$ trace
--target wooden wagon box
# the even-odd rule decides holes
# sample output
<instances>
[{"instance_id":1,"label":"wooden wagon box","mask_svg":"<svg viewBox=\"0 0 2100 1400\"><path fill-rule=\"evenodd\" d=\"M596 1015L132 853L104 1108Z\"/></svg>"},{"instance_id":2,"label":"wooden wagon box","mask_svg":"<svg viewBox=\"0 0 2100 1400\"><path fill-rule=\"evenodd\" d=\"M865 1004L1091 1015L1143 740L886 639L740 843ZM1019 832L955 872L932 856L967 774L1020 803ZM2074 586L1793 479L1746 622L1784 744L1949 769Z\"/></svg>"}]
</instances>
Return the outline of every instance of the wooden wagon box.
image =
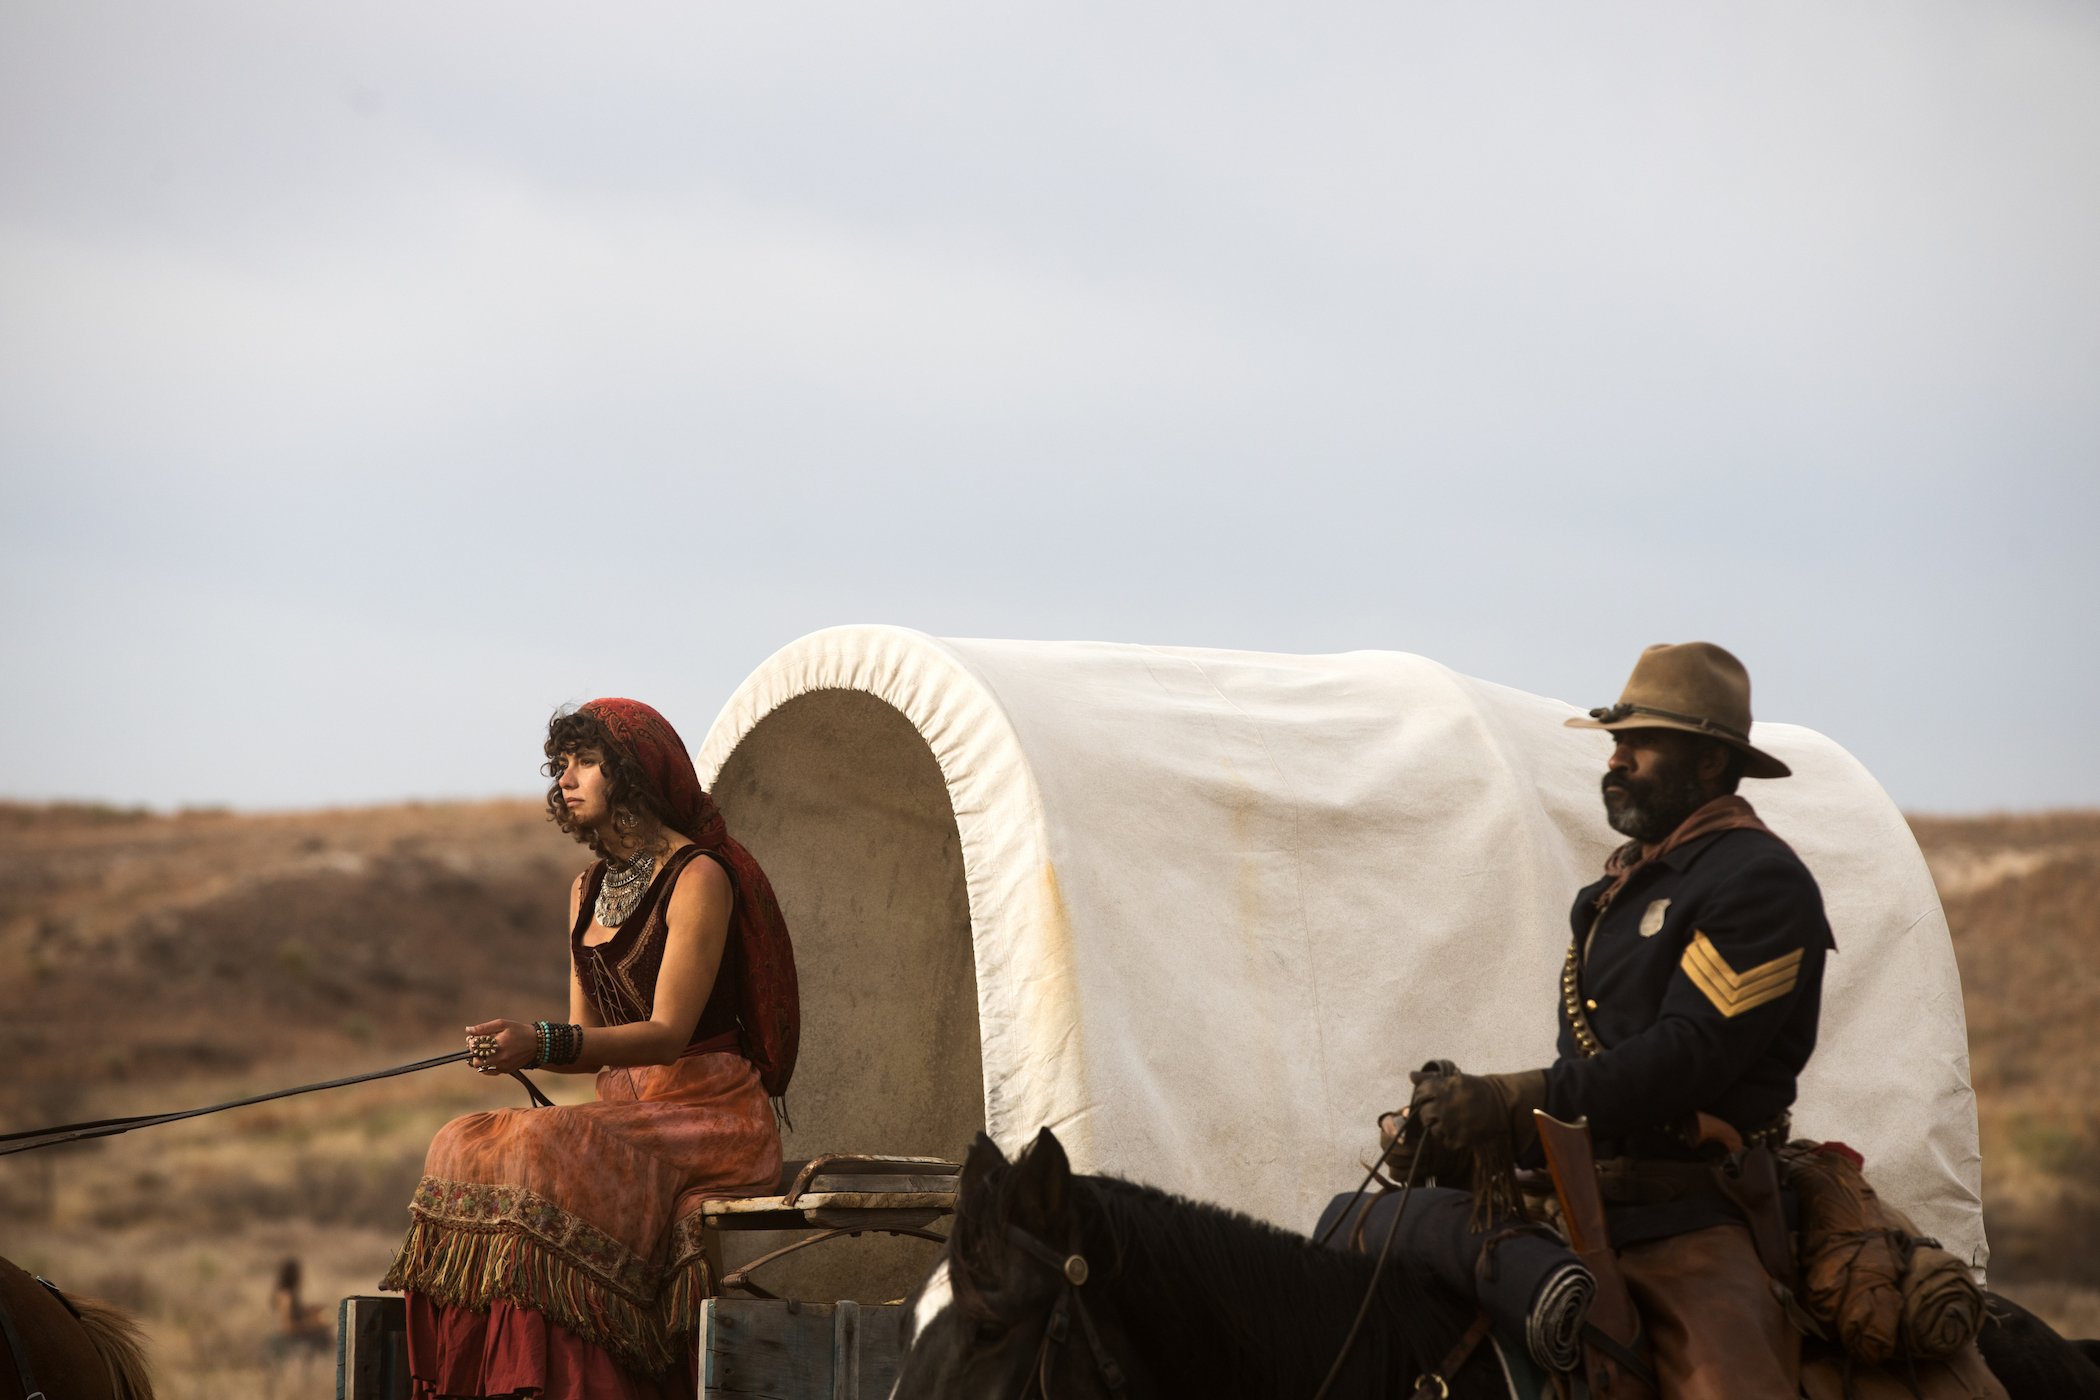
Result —
<instances>
[{"instance_id":1,"label":"wooden wagon box","mask_svg":"<svg viewBox=\"0 0 2100 1400\"><path fill-rule=\"evenodd\" d=\"M897 1369L902 1305L726 1298L705 1300L698 1334L700 1400L750 1400L754 1397L792 1397L796 1400L886 1400Z\"/></svg>"},{"instance_id":2,"label":"wooden wagon box","mask_svg":"<svg viewBox=\"0 0 2100 1400\"><path fill-rule=\"evenodd\" d=\"M927 1227L953 1212L961 1165L933 1158L888 1155L830 1154L786 1165L781 1195L710 1200L702 1204L704 1247L724 1290L755 1294L704 1299L697 1340L698 1400L886 1400L897 1370L902 1314L901 1303L811 1302L774 1297L749 1274L811 1245L873 1232L941 1242ZM405 1305L400 1297L344 1298L339 1309L337 1400L407 1400ZM772 1232L795 1236L793 1241L729 1271L722 1266L723 1233Z\"/></svg>"},{"instance_id":3,"label":"wooden wagon box","mask_svg":"<svg viewBox=\"0 0 2100 1400\"><path fill-rule=\"evenodd\" d=\"M786 1300L715 1298L704 1301L699 1336L699 1395L704 1400L885 1400L897 1367L901 1310L900 1304L809 1303ZM341 1301L337 1400L398 1400L408 1394L404 1339L405 1309L399 1297L356 1297Z\"/></svg>"},{"instance_id":4,"label":"wooden wagon box","mask_svg":"<svg viewBox=\"0 0 2100 1400\"><path fill-rule=\"evenodd\" d=\"M338 1336L336 1400L406 1400L410 1390L407 1362L404 1300L398 1296L355 1296L341 1299L338 1310Z\"/></svg>"}]
</instances>

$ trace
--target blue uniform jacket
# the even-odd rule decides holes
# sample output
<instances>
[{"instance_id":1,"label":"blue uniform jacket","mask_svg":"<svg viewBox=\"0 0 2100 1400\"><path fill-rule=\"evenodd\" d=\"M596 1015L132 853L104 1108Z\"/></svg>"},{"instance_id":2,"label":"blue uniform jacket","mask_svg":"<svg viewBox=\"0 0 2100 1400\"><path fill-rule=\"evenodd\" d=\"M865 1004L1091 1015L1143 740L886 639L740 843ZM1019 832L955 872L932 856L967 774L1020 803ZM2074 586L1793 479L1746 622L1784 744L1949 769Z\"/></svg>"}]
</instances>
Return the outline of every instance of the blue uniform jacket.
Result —
<instances>
[{"instance_id":1,"label":"blue uniform jacket","mask_svg":"<svg viewBox=\"0 0 2100 1400\"><path fill-rule=\"evenodd\" d=\"M1572 929L1581 953L1579 990L1601 1053L1584 1054L1564 1006L1560 1017L1559 1058L1547 1071L1547 1111L1567 1121L1587 1115L1603 1156L1616 1149L1650 1153L1660 1130L1681 1130L1698 1110L1712 1114L1747 1132L1767 1126L1794 1103L1797 1078L1816 1044L1825 956L1834 944L1817 885L1801 860L1779 839L1761 830L1736 828L1694 840L1637 871L1600 917L1593 906L1609 878L1581 890L1572 909Z\"/></svg>"}]
</instances>

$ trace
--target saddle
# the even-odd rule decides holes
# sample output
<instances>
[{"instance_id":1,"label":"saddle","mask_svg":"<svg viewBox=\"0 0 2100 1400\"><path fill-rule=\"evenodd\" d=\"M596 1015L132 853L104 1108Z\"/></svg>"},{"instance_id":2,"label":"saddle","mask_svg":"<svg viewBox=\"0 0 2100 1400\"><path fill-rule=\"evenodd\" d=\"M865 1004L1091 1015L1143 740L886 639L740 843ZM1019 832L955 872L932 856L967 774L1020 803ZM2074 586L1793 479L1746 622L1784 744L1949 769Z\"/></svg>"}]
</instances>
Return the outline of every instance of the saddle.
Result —
<instances>
[{"instance_id":1,"label":"saddle","mask_svg":"<svg viewBox=\"0 0 2100 1400\"><path fill-rule=\"evenodd\" d=\"M1964 1266L1875 1193L1863 1175L1861 1157L1841 1144L1794 1142L1779 1150L1745 1146L1728 1126L1712 1119L1701 1125L1728 1154L1720 1163L1600 1163L1574 1172L1553 1161L1562 1210L1601 1219L1603 1204L1714 1192L1732 1201L1748 1226L1771 1291L1805 1339L1802 1385L1809 1400L1868 1400L1900 1396L1918 1400L2005 1400L2006 1392L1990 1374L1974 1342L1985 1318L1983 1293ZM1594 1246L1584 1257L1599 1274L1600 1295L1624 1294L1611 1257L1598 1258ZM1781 1184L1799 1200L1799 1234L1790 1238L1781 1200ZM1606 1364L1607 1389L1641 1392L1639 1381ZM1614 1358L1593 1355L1585 1369L1598 1379L1598 1365ZM1672 1392L1670 1375L1657 1377L1663 1400ZM1616 1329L1619 1342L1638 1344L1639 1336Z\"/></svg>"}]
</instances>

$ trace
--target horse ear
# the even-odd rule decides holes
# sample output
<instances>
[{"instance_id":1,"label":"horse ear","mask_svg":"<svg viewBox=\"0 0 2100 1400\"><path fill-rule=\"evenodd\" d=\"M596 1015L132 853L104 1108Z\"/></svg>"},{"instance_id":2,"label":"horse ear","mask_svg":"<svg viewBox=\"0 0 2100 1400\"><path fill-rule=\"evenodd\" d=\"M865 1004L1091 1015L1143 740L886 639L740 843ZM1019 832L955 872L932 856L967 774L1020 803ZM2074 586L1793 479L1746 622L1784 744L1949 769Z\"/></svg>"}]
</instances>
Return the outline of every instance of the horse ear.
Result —
<instances>
[{"instance_id":1,"label":"horse ear","mask_svg":"<svg viewBox=\"0 0 2100 1400\"><path fill-rule=\"evenodd\" d=\"M983 1182L987 1176L1008 1165L1008 1161L993 1141L981 1130L976 1136L964 1160L959 1189L966 1190Z\"/></svg>"},{"instance_id":2,"label":"horse ear","mask_svg":"<svg viewBox=\"0 0 2100 1400\"><path fill-rule=\"evenodd\" d=\"M1019 1160L1014 1175L1012 1190L1016 1217L1038 1232L1044 1233L1064 1215L1072 1172L1066 1153L1052 1130L1045 1126Z\"/></svg>"}]
</instances>

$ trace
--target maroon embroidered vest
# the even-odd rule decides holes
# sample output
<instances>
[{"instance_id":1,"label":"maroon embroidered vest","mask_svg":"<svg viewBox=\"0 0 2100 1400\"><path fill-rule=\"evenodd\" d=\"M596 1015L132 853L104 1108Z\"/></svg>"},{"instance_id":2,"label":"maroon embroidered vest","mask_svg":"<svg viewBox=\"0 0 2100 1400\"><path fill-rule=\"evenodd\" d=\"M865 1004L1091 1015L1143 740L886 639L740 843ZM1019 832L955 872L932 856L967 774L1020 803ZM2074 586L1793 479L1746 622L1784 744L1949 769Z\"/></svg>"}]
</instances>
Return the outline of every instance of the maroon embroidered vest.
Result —
<instances>
[{"instance_id":1,"label":"maroon embroidered vest","mask_svg":"<svg viewBox=\"0 0 2100 1400\"><path fill-rule=\"evenodd\" d=\"M667 857L633 910L605 943L587 946L582 940L593 921L593 910L607 867L602 859L590 868L571 937L572 955L578 982L605 1026L623 1025L649 1020L668 936L667 911L679 875L693 858L709 854L696 845L686 845ZM739 1029L736 960L740 956L734 920L709 997L688 1040L688 1054L698 1047L743 1050L736 1033Z\"/></svg>"}]
</instances>

